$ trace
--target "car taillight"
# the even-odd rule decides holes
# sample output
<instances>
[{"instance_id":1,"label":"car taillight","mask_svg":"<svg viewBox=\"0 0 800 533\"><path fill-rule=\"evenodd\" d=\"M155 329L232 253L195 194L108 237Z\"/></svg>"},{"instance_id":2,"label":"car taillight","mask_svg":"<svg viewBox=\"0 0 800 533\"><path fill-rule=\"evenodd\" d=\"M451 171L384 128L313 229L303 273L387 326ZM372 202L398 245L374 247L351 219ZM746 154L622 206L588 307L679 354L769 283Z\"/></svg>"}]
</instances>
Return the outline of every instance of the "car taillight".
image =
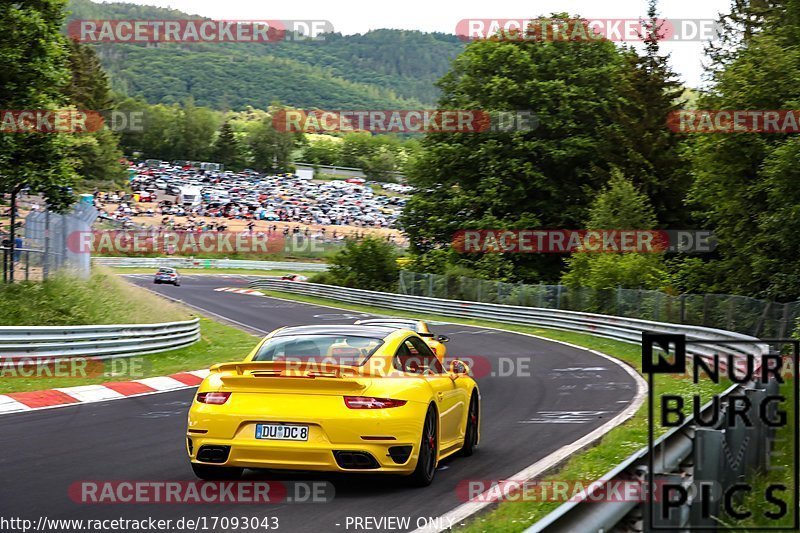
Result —
<instances>
[{"instance_id":1,"label":"car taillight","mask_svg":"<svg viewBox=\"0 0 800 533\"><path fill-rule=\"evenodd\" d=\"M408 402L405 400L401 400L366 397L353 397L345 396L344 401L348 408L353 409L379 409L399 407L404 405Z\"/></svg>"},{"instance_id":2,"label":"car taillight","mask_svg":"<svg viewBox=\"0 0 800 533\"><path fill-rule=\"evenodd\" d=\"M201 403L209 404L214 405L221 405L225 403L232 394L229 392L207 392L205 393L199 393L197 396L197 401Z\"/></svg>"}]
</instances>

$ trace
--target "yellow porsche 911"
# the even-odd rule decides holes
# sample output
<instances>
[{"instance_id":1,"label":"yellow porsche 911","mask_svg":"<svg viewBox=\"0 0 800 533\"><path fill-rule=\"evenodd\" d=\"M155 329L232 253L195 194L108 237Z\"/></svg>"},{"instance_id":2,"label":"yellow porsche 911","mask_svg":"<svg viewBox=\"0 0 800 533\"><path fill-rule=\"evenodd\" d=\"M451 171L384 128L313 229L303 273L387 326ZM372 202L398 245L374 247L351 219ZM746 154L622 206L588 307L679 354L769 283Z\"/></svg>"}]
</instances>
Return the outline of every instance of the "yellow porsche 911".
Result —
<instances>
[{"instance_id":1,"label":"yellow porsche 911","mask_svg":"<svg viewBox=\"0 0 800 533\"><path fill-rule=\"evenodd\" d=\"M445 344L450 341L449 337L442 335L436 335L430 331L428 323L422 320L395 318L380 318L378 319L369 319L356 321L355 324L360 325L373 325L390 327L400 329L409 329L415 332L422 337L443 365L444 364L447 351Z\"/></svg>"},{"instance_id":2,"label":"yellow porsche 911","mask_svg":"<svg viewBox=\"0 0 800 533\"><path fill-rule=\"evenodd\" d=\"M382 473L405 475L414 485L430 485L440 460L454 454L471 455L480 438L480 394L465 362L452 361L446 370L421 336L410 329L372 325L329 325L280 328L267 336L242 362L216 364L199 388L188 416L187 449L194 473L202 479L237 479L245 468L314 471Z\"/></svg>"}]
</instances>

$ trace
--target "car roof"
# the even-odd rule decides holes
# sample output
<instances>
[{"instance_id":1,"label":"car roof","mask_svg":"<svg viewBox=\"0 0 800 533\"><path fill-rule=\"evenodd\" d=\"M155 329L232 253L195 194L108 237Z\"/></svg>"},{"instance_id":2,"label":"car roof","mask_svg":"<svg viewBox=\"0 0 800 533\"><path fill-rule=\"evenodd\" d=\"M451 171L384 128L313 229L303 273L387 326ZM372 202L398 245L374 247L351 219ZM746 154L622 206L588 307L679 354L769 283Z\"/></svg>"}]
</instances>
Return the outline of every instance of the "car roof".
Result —
<instances>
[{"instance_id":1,"label":"car roof","mask_svg":"<svg viewBox=\"0 0 800 533\"><path fill-rule=\"evenodd\" d=\"M342 335L384 338L396 332L398 328L354 325L318 325L296 326L287 327L280 330L273 335L276 337L294 335Z\"/></svg>"}]
</instances>

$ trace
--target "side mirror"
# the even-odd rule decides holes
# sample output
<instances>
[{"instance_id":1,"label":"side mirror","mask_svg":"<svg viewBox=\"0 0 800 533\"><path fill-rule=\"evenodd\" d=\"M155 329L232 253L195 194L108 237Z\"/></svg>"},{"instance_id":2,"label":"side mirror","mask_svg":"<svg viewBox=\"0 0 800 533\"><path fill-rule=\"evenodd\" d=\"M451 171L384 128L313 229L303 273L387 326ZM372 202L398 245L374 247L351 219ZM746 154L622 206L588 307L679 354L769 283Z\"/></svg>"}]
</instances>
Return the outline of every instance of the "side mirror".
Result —
<instances>
[{"instance_id":1,"label":"side mirror","mask_svg":"<svg viewBox=\"0 0 800 533\"><path fill-rule=\"evenodd\" d=\"M442 335L438 335L436 338L437 341L441 343L446 343L450 341L450 339L448 336Z\"/></svg>"},{"instance_id":2,"label":"side mirror","mask_svg":"<svg viewBox=\"0 0 800 533\"><path fill-rule=\"evenodd\" d=\"M462 361L458 360L454 360L450 362L450 372L456 378L469 375L470 370L468 365Z\"/></svg>"}]
</instances>

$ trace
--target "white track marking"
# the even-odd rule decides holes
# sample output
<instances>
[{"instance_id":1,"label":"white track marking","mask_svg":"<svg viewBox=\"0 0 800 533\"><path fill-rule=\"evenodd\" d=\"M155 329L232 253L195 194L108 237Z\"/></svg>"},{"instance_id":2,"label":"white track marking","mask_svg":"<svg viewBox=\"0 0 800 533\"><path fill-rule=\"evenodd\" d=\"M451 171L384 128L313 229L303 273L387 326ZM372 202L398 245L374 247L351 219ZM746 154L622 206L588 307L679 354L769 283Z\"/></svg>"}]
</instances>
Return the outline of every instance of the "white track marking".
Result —
<instances>
[{"instance_id":1,"label":"white track marking","mask_svg":"<svg viewBox=\"0 0 800 533\"><path fill-rule=\"evenodd\" d=\"M7 396L0 395L0 413L7 413L27 411L31 410L31 408Z\"/></svg>"},{"instance_id":2,"label":"white track marking","mask_svg":"<svg viewBox=\"0 0 800 533\"><path fill-rule=\"evenodd\" d=\"M185 384L173 378L166 376L161 376L159 377L154 377L135 380L135 382L143 384L156 390L157 391L165 391L188 387Z\"/></svg>"},{"instance_id":3,"label":"white track marking","mask_svg":"<svg viewBox=\"0 0 800 533\"><path fill-rule=\"evenodd\" d=\"M76 399L80 402L85 402L85 403L122 398L124 395L102 385L90 385L86 386L81 386L65 388L58 388L54 389Z\"/></svg>"}]
</instances>

